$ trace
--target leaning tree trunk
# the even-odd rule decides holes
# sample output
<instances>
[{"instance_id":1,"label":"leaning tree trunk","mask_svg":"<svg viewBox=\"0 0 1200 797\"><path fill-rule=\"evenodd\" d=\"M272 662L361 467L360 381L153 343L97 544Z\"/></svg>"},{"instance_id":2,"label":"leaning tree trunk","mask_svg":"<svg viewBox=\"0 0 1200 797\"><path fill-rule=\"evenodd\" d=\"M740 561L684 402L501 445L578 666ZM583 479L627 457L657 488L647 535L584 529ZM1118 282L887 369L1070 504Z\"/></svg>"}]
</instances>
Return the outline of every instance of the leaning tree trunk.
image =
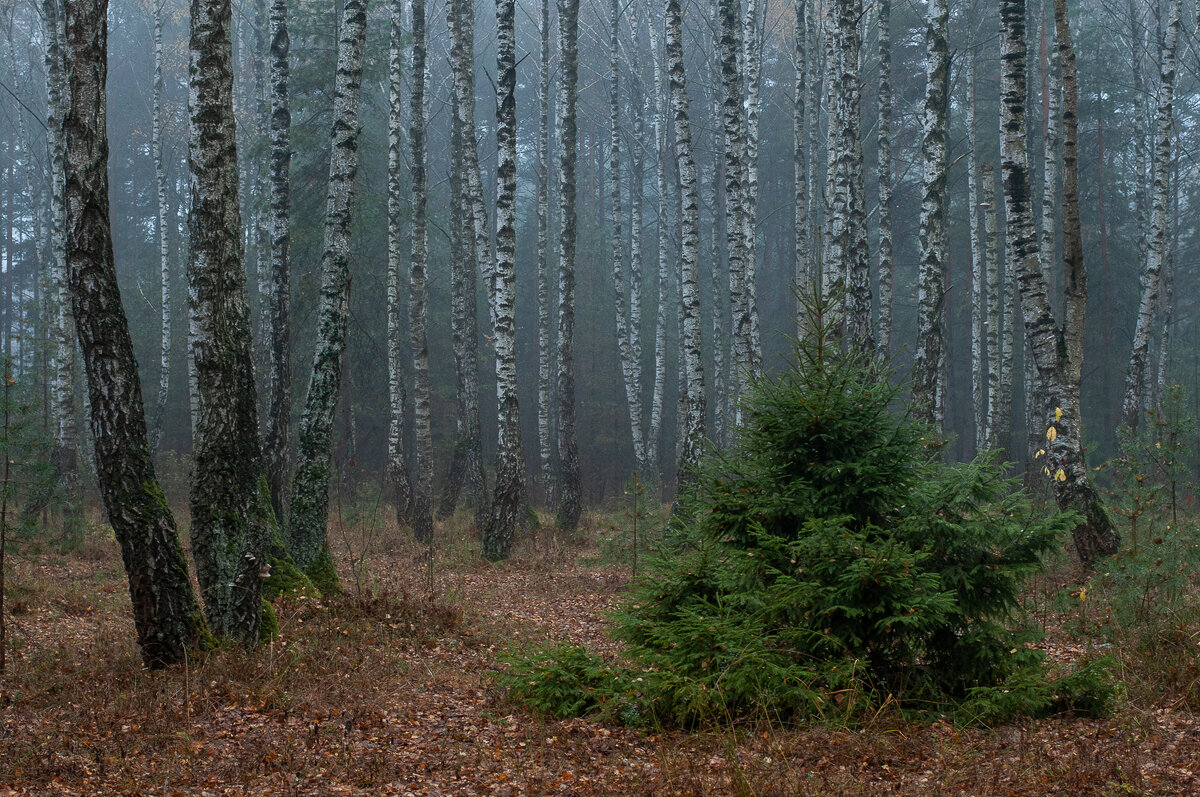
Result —
<instances>
[{"instance_id":1,"label":"leaning tree trunk","mask_svg":"<svg viewBox=\"0 0 1200 797\"><path fill-rule=\"evenodd\" d=\"M107 42L107 2L69 0L65 5L65 29L67 92L63 125L66 155L65 185L66 213L66 267L74 314L87 375L98 484L109 521L119 543L128 580L138 642L144 663L152 668L181 662L210 640L188 576L187 565L173 519L155 475L149 454L140 382L125 313L121 301L113 253L108 194L106 108Z\"/></svg>"},{"instance_id":2,"label":"leaning tree trunk","mask_svg":"<svg viewBox=\"0 0 1200 797\"><path fill-rule=\"evenodd\" d=\"M705 406L701 327L698 255L699 249L699 208L682 43L682 15L679 0L667 0L665 24L666 55L675 138L675 153L680 193L680 294L682 329L681 349L685 380L685 418L678 473L680 492L695 480L695 469L703 451L705 435Z\"/></svg>"},{"instance_id":3,"label":"leaning tree trunk","mask_svg":"<svg viewBox=\"0 0 1200 797\"><path fill-rule=\"evenodd\" d=\"M153 419L150 431L149 442L151 453L156 452L160 441L169 386L171 344L170 267L167 221L168 208L167 203L166 177L162 155L163 73L162 4L155 2L154 7L154 52L153 107L151 148L155 171L157 205L156 228L159 249L161 334L160 339L160 375Z\"/></svg>"},{"instance_id":4,"label":"leaning tree trunk","mask_svg":"<svg viewBox=\"0 0 1200 797\"><path fill-rule=\"evenodd\" d=\"M350 277L349 267L354 185L358 164L359 108L367 13L365 0L345 0L338 49L329 178L317 324L317 336L312 369L299 435L298 464L292 482L289 543L294 560L321 592L338 591L338 581L326 535L329 496L328 492L332 469L332 427L337 404L348 328Z\"/></svg>"},{"instance_id":5,"label":"leaning tree trunk","mask_svg":"<svg viewBox=\"0 0 1200 797\"><path fill-rule=\"evenodd\" d=\"M1074 531L1075 543L1084 566L1091 566L1098 555L1116 553L1120 539L1095 488L1091 485L1083 458L1082 431L1079 415L1078 375L1082 360L1083 311L1086 295L1077 209L1078 196L1076 175L1068 176L1073 192L1064 195L1064 205L1076 205L1064 213L1065 247L1066 321L1061 329L1056 327L1048 300L1047 284L1039 266L1032 224L1025 129L1026 48L1024 36L1025 12L1023 0L1004 0L1000 7L1002 72L1001 79L1001 140L1008 228L1008 259L1016 270L1025 329L1037 372L1045 392L1046 406L1054 408L1054 415L1044 421L1057 432L1051 438L1049 461L1057 504L1062 508L1079 511L1085 519ZM1056 19L1071 79L1069 163L1064 161L1064 169L1075 170L1075 98L1074 61L1064 7L1056 8Z\"/></svg>"},{"instance_id":6,"label":"leaning tree trunk","mask_svg":"<svg viewBox=\"0 0 1200 797\"><path fill-rule=\"evenodd\" d=\"M890 22L891 0L877 0L879 64L878 107L878 174L879 198L878 243L879 318L877 332L879 350L885 357L891 354L891 346L895 279L894 272L891 201L893 179L891 149L893 106L891 83L891 55Z\"/></svg>"},{"instance_id":7,"label":"leaning tree trunk","mask_svg":"<svg viewBox=\"0 0 1200 797\"><path fill-rule=\"evenodd\" d=\"M270 137L270 228L271 244L268 306L265 310L263 336L268 358L267 391L267 419L263 446L268 487L275 514L281 524L285 522L285 511L289 504L288 485L291 410L290 333L289 306L290 302L289 235L290 198L290 110L288 90L290 41L287 26L287 0L272 0L270 8L270 74L271 96Z\"/></svg>"},{"instance_id":8,"label":"leaning tree trunk","mask_svg":"<svg viewBox=\"0 0 1200 797\"><path fill-rule=\"evenodd\" d=\"M495 364L497 381L498 435L495 489L482 541L484 557L494 560L507 558L525 499L525 467L522 447L517 387L515 305L517 160L515 22L515 0L497 0L497 74L498 92L496 118L497 142L496 259L490 292L494 298Z\"/></svg>"},{"instance_id":9,"label":"leaning tree trunk","mask_svg":"<svg viewBox=\"0 0 1200 797\"><path fill-rule=\"evenodd\" d=\"M946 0L931 0L926 20L926 87L922 133L923 195L920 216L920 242L917 319L918 328L914 367L914 402L917 416L940 431L944 422L944 311L945 209L947 166L947 121L950 60L948 46L948 8Z\"/></svg>"},{"instance_id":10,"label":"leaning tree trunk","mask_svg":"<svg viewBox=\"0 0 1200 797\"><path fill-rule=\"evenodd\" d=\"M1141 408L1145 400L1146 372L1155 301L1160 291L1161 273L1167 250L1169 225L1169 181L1172 152L1173 118L1173 99L1176 71L1176 52L1180 23L1179 0L1172 3L1163 46L1156 120L1157 130L1152 167L1152 193L1149 237L1140 284L1141 293L1133 339L1132 351L1126 379L1122 411L1122 426L1130 431L1136 430Z\"/></svg>"},{"instance_id":11,"label":"leaning tree trunk","mask_svg":"<svg viewBox=\"0 0 1200 797\"><path fill-rule=\"evenodd\" d=\"M581 511L581 475L576 427L574 353L576 228L577 99L578 89L578 28L579 0L559 0L560 54L561 83L558 114L560 121L559 177L560 182L559 203L560 230L558 280L559 290L557 388L559 407L558 452L559 457L558 500L556 523L560 530L570 532L577 528Z\"/></svg>"},{"instance_id":12,"label":"leaning tree trunk","mask_svg":"<svg viewBox=\"0 0 1200 797\"><path fill-rule=\"evenodd\" d=\"M46 41L46 66L48 89L47 120L52 181L51 192L52 211L51 215L50 346L51 395L55 418L54 446L51 457L55 480L62 487L64 502L62 534L67 541L77 539L82 532L83 517L75 407L75 325L68 279L66 241L68 223L66 196L66 140L63 126L69 99L63 48L65 44L64 16L58 0L43 0L43 13Z\"/></svg>"},{"instance_id":13,"label":"leaning tree trunk","mask_svg":"<svg viewBox=\"0 0 1200 797\"><path fill-rule=\"evenodd\" d=\"M553 467L551 425L551 389L553 330L551 325L550 302L550 282L548 250L549 184L549 104L550 80L550 0L540 0L539 39L540 43L538 95L536 228L537 297L538 317L538 375L537 434L539 458L539 476L542 488L542 499L548 507L553 503Z\"/></svg>"},{"instance_id":14,"label":"leaning tree trunk","mask_svg":"<svg viewBox=\"0 0 1200 797\"><path fill-rule=\"evenodd\" d=\"M190 260L187 270L194 328L193 351L198 387L198 409L193 446L194 461L190 501L192 550L208 623L214 632L249 645L257 644L262 613L262 582L272 569L267 561L278 530L267 492L258 432L257 404L239 210L235 120L233 111L232 10L229 0L193 0L191 7L191 62L189 74L191 203L189 218Z\"/></svg>"},{"instance_id":15,"label":"leaning tree trunk","mask_svg":"<svg viewBox=\"0 0 1200 797\"><path fill-rule=\"evenodd\" d=\"M403 110L402 83L403 40L402 24L404 0L390 0L389 60L389 95L387 189L387 313L388 427L386 464L386 480L390 488L398 525L402 527L412 522L410 511L413 502L412 487L404 455L403 440L405 399L404 378L401 366L403 327L401 300L402 262L402 217L405 202L401 182ZM410 141L420 141L419 149L414 143L412 173L413 259L424 256L424 118L422 102L419 114L414 115ZM424 47L424 16L418 23L416 5L423 5L423 0L416 0L414 7L413 57L414 69L413 102L419 96L423 97Z\"/></svg>"}]
</instances>

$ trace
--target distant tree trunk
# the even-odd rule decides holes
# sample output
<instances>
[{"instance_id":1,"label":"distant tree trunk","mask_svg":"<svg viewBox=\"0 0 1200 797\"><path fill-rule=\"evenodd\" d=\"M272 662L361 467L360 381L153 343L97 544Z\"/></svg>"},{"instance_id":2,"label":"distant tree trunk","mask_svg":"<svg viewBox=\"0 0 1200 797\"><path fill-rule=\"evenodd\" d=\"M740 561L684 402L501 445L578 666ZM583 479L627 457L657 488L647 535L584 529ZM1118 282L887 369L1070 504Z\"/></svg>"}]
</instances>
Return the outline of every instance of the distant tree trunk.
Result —
<instances>
[{"instance_id":1,"label":"distant tree trunk","mask_svg":"<svg viewBox=\"0 0 1200 797\"><path fill-rule=\"evenodd\" d=\"M1048 301L1047 283L1040 271L1032 227L1025 129L1026 48L1023 33L1025 18L1023 0L1004 0L1001 5L1001 125L1006 207L1009 227L1009 262L1016 267L1026 334L1048 408L1054 408L1054 415L1044 421L1058 432L1049 446L1049 470L1059 508L1078 510L1085 519L1074 531L1075 544L1084 565L1090 567L1098 555L1116 553L1120 539L1095 488L1091 485L1083 455L1078 385L1082 356L1083 311L1087 295L1078 218L1078 199L1075 151L1075 72L1064 3L1056 2L1056 20L1064 69L1064 86L1070 94L1065 122L1069 143L1064 150L1064 176L1069 189L1064 192L1065 323L1057 328Z\"/></svg>"},{"instance_id":2,"label":"distant tree trunk","mask_svg":"<svg viewBox=\"0 0 1200 797\"><path fill-rule=\"evenodd\" d=\"M330 167L315 350L312 371L299 434L298 465L292 481L290 536L291 553L297 564L322 592L338 591L338 582L326 535L329 496L328 491L332 468L332 426L338 398L348 328L350 279L349 266L354 184L358 163L359 108L367 13L365 0L345 0L338 46Z\"/></svg>"},{"instance_id":3,"label":"distant tree trunk","mask_svg":"<svg viewBox=\"0 0 1200 797\"><path fill-rule=\"evenodd\" d=\"M404 339L401 300L402 265L402 215L405 203L401 182L403 111L402 82L403 45L403 0L390 0L388 154L387 245L387 346L389 414L386 473L399 527L413 523L410 512L413 502L413 491L403 449L405 393L401 359ZM414 2L413 43L413 102L418 112L413 115L410 142L413 147L412 174L412 240L413 272L417 272L416 258L424 255L424 109L417 97L423 97L424 45L424 19L417 20L417 5L424 6L423 0Z\"/></svg>"},{"instance_id":4,"label":"distant tree trunk","mask_svg":"<svg viewBox=\"0 0 1200 797\"><path fill-rule=\"evenodd\" d=\"M188 276L196 334L193 343L199 391L190 504L192 549L209 626L218 634L253 646L259 639L262 580L269 574L268 551L278 530L266 490L258 432L257 401L251 355L249 313L246 301L246 273L241 243L235 120L233 115L232 10L229 0L193 0L191 5L190 128L189 164L191 172L190 253Z\"/></svg>"},{"instance_id":5,"label":"distant tree trunk","mask_svg":"<svg viewBox=\"0 0 1200 797\"><path fill-rule=\"evenodd\" d=\"M807 260L808 240L807 230L808 220L808 195L806 153L807 136L806 119L806 91L808 22L807 17L807 0L796 0L794 8L795 17L793 62L794 76L793 107L793 158L794 178L793 211L794 255L793 284L797 293L796 312L797 329L802 323L802 304L799 300L807 288L808 278Z\"/></svg>"},{"instance_id":6,"label":"distant tree trunk","mask_svg":"<svg viewBox=\"0 0 1200 797\"><path fill-rule=\"evenodd\" d=\"M699 209L682 44L683 32L680 0L667 0L665 24L666 54L675 137L675 153L680 191L680 262L681 266L680 293L681 315L683 330L681 346L685 380L686 411L679 465L679 484L682 491L694 478L694 469L702 454L705 436L705 406L698 268L699 236Z\"/></svg>"},{"instance_id":7,"label":"distant tree trunk","mask_svg":"<svg viewBox=\"0 0 1200 797\"><path fill-rule=\"evenodd\" d=\"M168 209L166 187L166 177L162 155L163 73L162 3L154 2L154 39L153 109L151 147L155 170L157 205L156 228L159 246L161 321L160 348L160 376L153 420L149 435L149 443L152 456L157 451L160 440L169 386L171 343L171 316L170 297L171 279L167 225Z\"/></svg>"},{"instance_id":8,"label":"distant tree trunk","mask_svg":"<svg viewBox=\"0 0 1200 797\"><path fill-rule=\"evenodd\" d=\"M627 287L623 253L624 241L622 226L623 208L621 192L620 145L620 97L619 86L620 52L619 38L620 0L614 0L610 5L609 117L610 125L609 176L610 199L609 212L610 245L615 293L615 311L618 348L631 432L631 437L636 469L643 470L644 454L644 440L642 426L640 360L633 351L638 342L639 306L637 319L633 319L631 311L641 301L636 292L640 289L640 280L636 276L637 265L631 261L631 275L629 285L637 287ZM631 205L636 205L635 193L638 186L630 183ZM631 240L636 241L639 230L631 228Z\"/></svg>"},{"instance_id":9,"label":"distant tree trunk","mask_svg":"<svg viewBox=\"0 0 1200 797\"><path fill-rule=\"evenodd\" d=\"M670 280L669 253L669 233L667 221L666 135L665 116L667 99L663 95L663 86L667 81L664 59L660 54L657 30L651 19L647 26L649 33L653 72L654 136L656 159L655 171L657 194L656 204L657 262L656 276L657 292L657 305L655 327L655 342L654 379L650 415L650 426L647 438L647 461L654 472L662 474L661 446L663 405L666 384L667 291Z\"/></svg>"},{"instance_id":10,"label":"distant tree trunk","mask_svg":"<svg viewBox=\"0 0 1200 797\"><path fill-rule=\"evenodd\" d=\"M634 399L637 407L631 409L631 418L637 418L637 430L635 448L636 467L642 479L650 478L651 472L646 453L646 444L644 427L642 362L643 358L642 327L642 301L644 258L643 254L644 208L643 188L645 179L644 148L645 129L644 104L640 91L633 91L630 99L633 115L633 143L631 147L630 226L629 329L628 336Z\"/></svg>"},{"instance_id":11,"label":"distant tree trunk","mask_svg":"<svg viewBox=\"0 0 1200 797\"><path fill-rule=\"evenodd\" d=\"M983 200L980 204L984 214L984 231L986 271L986 339L987 379L985 446L997 448L1007 445L1007 416L1004 408L1008 405L1002 399L1001 393L1002 353L1002 335L1005 340L1011 331L1010 318L1004 316L999 260L994 169L990 163L983 163L981 169Z\"/></svg>"},{"instance_id":12,"label":"distant tree trunk","mask_svg":"<svg viewBox=\"0 0 1200 797\"><path fill-rule=\"evenodd\" d=\"M542 485L544 501L548 507L553 504L553 471L551 410L551 378L553 367L553 355L552 351L554 331L551 325L550 304L550 279L548 257L549 239L548 219L549 213L549 109L550 75L550 0L540 0L539 36L540 40L538 96L536 221L538 329L538 393L537 418L539 465L539 477Z\"/></svg>"},{"instance_id":13,"label":"distant tree trunk","mask_svg":"<svg viewBox=\"0 0 1200 797\"><path fill-rule=\"evenodd\" d=\"M891 0L877 0L878 18L879 77L878 94L878 169L879 199L878 241L879 301L878 344L880 352L887 357L891 352L895 277L894 270L891 207L893 172L891 149L893 106L891 82L891 55L890 22Z\"/></svg>"},{"instance_id":14,"label":"distant tree trunk","mask_svg":"<svg viewBox=\"0 0 1200 797\"><path fill-rule=\"evenodd\" d=\"M272 0L270 8L270 77L271 91L270 142L270 227L271 245L268 305L265 312L263 336L268 355L267 402L268 413L264 441L265 470L272 503L277 519L284 524L286 509L290 502L288 476L290 465L291 380L289 307L290 301L289 234L290 198L290 110L288 90L290 42L287 25L287 0Z\"/></svg>"},{"instance_id":15,"label":"distant tree trunk","mask_svg":"<svg viewBox=\"0 0 1200 797\"><path fill-rule=\"evenodd\" d=\"M916 415L940 431L944 422L945 386L943 380L945 357L944 332L944 309L945 209L947 169L947 122L949 78L948 11L946 0L931 0L926 20L926 87L922 133L923 191L920 219L920 260L918 284L917 339L914 368L914 399Z\"/></svg>"},{"instance_id":16,"label":"distant tree trunk","mask_svg":"<svg viewBox=\"0 0 1200 797\"><path fill-rule=\"evenodd\" d=\"M107 71L107 2L69 0L65 5L65 27L67 91L63 124L66 154L66 269L87 374L98 483L107 514L119 544L129 584L136 631L143 662L153 668L184 661L209 639L188 575L187 565L175 526L150 460L139 377L116 275L109 216L105 87Z\"/></svg>"},{"instance_id":17,"label":"distant tree trunk","mask_svg":"<svg viewBox=\"0 0 1200 797\"><path fill-rule=\"evenodd\" d=\"M479 524L486 505L479 404L478 340L476 284L477 278L476 265L491 256L481 247L487 247L486 221L477 216L475 198L482 212L482 192L473 189L471 174L478 185L479 175L474 126L473 13L469 3L452 0L448 3L447 14L451 37L451 68L453 80L451 154L452 204L457 213L452 233L457 239L459 254L453 258L451 266L454 302L452 326L457 378L457 405L456 436L449 477L438 511L439 516L446 517L453 513L461 490L466 487Z\"/></svg>"},{"instance_id":18,"label":"distant tree trunk","mask_svg":"<svg viewBox=\"0 0 1200 797\"><path fill-rule=\"evenodd\" d=\"M985 340L987 332L987 279L988 267L979 216L978 158L976 68L977 55L973 36L974 22L972 14L972 33L968 43L967 64L967 108L968 144L967 148L968 194L967 206L971 261L971 330L972 396L976 451L981 451L988 446L987 364L988 364Z\"/></svg>"},{"instance_id":19,"label":"distant tree trunk","mask_svg":"<svg viewBox=\"0 0 1200 797\"><path fill-rule=\"evenodd\" d=\"M1180 1L1174 0L1171 6L1163 47L1156 119L1157 130L1152 168L1153 173L1150 227L1145 260L1140 282L1141 293L1129 367L1127 373L1122 411L1122 424L1128 431L1136 430L1142 405L1145 400L1146 372L1151 328L1154 318L1154 304L1159 292L1162 268L1167 252L1169 223L1169 182L1172 155L1173 111L1176 65L1176 52L1180 23Z\"/></svg>"},{"instance_id":20,"label":"distant tree trunk","mask_svg":"<svg viewBox=\"0 0 1200 797\"><path fill-rule=\"evenodd\" d=\"M561 83L558 115L560 120L559 176L560 182L559 205L560 228L558 283L559 290L557 388L559 407L558 451L559 459L557 526L562 531L571 532L576 529L581 513L581 477L576 426L574 355L576 227L576 192L578 57L578 26L579 0L558 0Z\"/></svg>"},{"instance_id":21,"label":"distant tree trunk","mask_svg":"<svg viewBox=\"0 0 1200 797\"><path fill-rule=\"evenodd\" d=\"M498 441L496 465L496 484L486 525L483 531L483 553L489 560L507 559L522 510L526 503L524 454L522 448L517 386L515 302L517 157L515 23L515 0L496 0L498 93L496 116L497 143L496 258L492 288L494 310L498 420Z\"/></svg>"}]
</instances>

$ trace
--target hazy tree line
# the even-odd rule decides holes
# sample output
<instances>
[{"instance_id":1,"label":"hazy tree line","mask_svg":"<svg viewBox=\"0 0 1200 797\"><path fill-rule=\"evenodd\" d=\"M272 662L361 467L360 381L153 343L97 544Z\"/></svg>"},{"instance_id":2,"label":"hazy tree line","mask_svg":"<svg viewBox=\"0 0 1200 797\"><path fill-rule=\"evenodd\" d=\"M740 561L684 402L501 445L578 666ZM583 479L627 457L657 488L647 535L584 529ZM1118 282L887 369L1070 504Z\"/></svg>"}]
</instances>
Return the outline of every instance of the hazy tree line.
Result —
<instances>
[{"instance_id":1,"label":"hazy tree line","mask_svg":"<svg viewBox=\"0 0 1200 797\"><path fill-rule=\"evenodd\" d=\"M707 444L723 445L740 422L738 397L757 374L780 367L805 326L795 291L829 296L843 311L842 345L870 348L908 369L917 414L949 436L945 455L961 459L992 446L1049 481L1060 504L1084 513L1075 541L1085 562L1117 545L1087 467L1113 452L1117 427L1136 429L1172 381L1200 395L1200 363L1192 356L1192 207L1197 8L1183 2L931 1L923 7L857 0L582 5L576 0L345 3L118 0L109 7L62 0L11 0L3 6L0 202L4 215L0 336L16 376L41 403L68 524L79 524L81 470L96 484L124 554L147 661L172 661L208 629L220 636L256 640L268 577L300 572L323 590L337 586L325 533L331 493L378 487L419 541L432 538L434 517L470 507L489 557L503 558L536 505L553 509L559 527L574 530L583 509L618 493L631 470L661 483L668 498ZM191 596L169 506L154 473L184 461L188 473L192 545L203 601Z\"/></svg>"}]
</instances>

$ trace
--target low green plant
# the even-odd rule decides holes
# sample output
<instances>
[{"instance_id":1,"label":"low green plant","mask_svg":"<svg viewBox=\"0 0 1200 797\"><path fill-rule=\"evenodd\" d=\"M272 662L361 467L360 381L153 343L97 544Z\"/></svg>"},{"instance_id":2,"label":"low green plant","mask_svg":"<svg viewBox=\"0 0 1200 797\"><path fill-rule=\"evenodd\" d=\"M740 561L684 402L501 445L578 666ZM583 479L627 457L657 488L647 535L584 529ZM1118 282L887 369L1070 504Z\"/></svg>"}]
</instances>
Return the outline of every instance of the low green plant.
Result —
<instances>
[{"instance_id":1,"label":"low green plant","mask_svg":"<svg viewBox=\"0 0 1200 797\"><path fill-rule=\"evenodd\" d=\"M945 465L937 454L942 440L903 411L890 369L872 355L836 345L829 320L797 347L795 365L781 376L757 381L741 409L745 424L729 452L709 454L697 470L693 491L663 545L615 618L615 636L625 643L630 665L611 675L576 650L563 660L542 651L504 676L514 694L553 714L587 711L621 698L626 706L635 683L639 717L685 726L759 716L778 721L836 715L851 719L893 700L906 707L946 710L970 700L981 702L1014 702L981 689L1019 683L1052 689L1018 602L1020 589L1075 518L1038 515L991 453L967 464ZM1059 705L1049 699L1028 705L1032 714Z\"/></svg>"}]
</instances>

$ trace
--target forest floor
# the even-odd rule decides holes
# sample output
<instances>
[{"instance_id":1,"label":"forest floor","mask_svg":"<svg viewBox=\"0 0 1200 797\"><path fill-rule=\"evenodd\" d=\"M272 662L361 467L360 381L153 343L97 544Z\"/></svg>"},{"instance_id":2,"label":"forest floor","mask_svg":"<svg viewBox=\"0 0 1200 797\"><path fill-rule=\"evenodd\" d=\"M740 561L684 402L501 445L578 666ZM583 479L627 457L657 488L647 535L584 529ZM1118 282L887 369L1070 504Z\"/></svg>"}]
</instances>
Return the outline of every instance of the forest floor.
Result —
<instances>
[{"instance_id":1,"label":"forest floor","mask_svg":"<svg viewBox=\"0 0 1200 797\"><path fill-rule=\"evenodd\" d=\"M150 673L139 664L118 547L98 532L70 555L26 543L9 566L9 671L0 681L0 794L61 795L493 795L1200 795L1200 728L1192 708L1168 689L1158 698L1125 699L1115 716L1103 720L1059 718L986 729L904 721L888 710L860 727L741 728L699 733L637 731L592 720L549 721L507 701L491 680L500 654L514 644L569 640L612 651L604 621L630 578L628 565L608 562L596 545L595 525L565 543L548 533L521 543L510 562L483 563L462 521L442 529L434 560L384 522L335 523L330 532L346 594L332 599L278 601L280 636L257 651L224 650L186 666ZM1063 660L1080 655L1077 642L1057 638L1050 627L1049 654Z\"/></svg>"}]
</instances>

